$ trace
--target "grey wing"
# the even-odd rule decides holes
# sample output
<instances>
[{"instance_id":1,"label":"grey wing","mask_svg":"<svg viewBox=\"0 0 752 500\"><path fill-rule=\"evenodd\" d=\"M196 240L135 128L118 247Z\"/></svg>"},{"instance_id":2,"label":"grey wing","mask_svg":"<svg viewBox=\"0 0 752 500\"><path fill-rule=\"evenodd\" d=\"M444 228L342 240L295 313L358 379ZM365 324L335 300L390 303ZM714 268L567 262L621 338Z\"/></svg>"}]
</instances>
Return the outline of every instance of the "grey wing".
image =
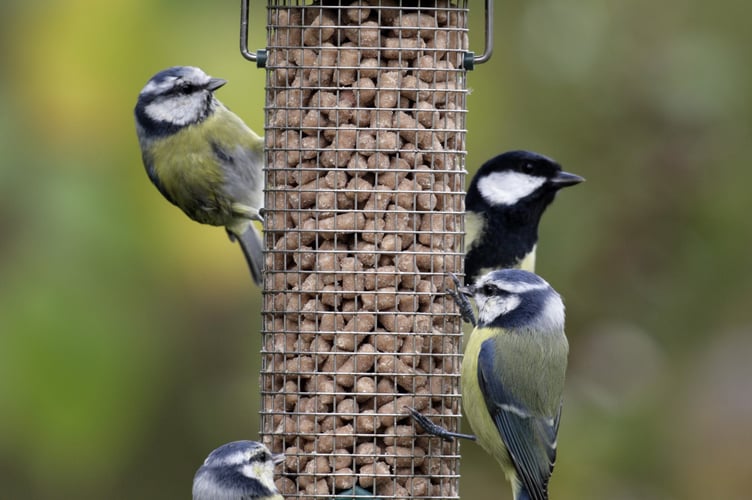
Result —
<instances>
[{"instance_id":1,"label":"grey wing","mask_svg":"<svg viewBox=\"0 0 752 500\"><path fill-rule=\"evenodd\" d=\"M486 341L481 347L478 362L478 377L480 388L485 400L487 408L508 450L520 481L532 500L548 500L548 483L553 470L556 456L556 439L560 410L554 418L546 418L534 415L523 405L508 394L498 376L499 370L495 363L493 341Z\"/></svg>"},{"instance_id":2,"label":"grey wing","mask_svg":"<svg viewBox=\"0 0 752 500\"><path fill-rule=\"evenodd\" d=\"M223 167L224 177L224 190L229 199L235 203L239 203L257 209L263 208L264 173L263 168L263 151L257 151L241 146L237 146L233 148L224 148L216 142L212 142L211 146L214 154Z\"/></svg>"}]
</instances>

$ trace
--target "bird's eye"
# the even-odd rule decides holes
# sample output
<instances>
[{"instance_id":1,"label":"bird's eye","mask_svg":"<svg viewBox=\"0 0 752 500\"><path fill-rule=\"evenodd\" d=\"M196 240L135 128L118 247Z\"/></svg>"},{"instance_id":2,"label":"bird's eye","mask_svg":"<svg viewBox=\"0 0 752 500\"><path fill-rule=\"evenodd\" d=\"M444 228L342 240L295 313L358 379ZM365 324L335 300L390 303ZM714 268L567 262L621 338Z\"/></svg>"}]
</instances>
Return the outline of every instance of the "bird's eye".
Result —
<instances>
[{"instance_id":1,"label":"bird's eye","mask_svg":"<svg viewBox=\"0 0 752 500\"><path fill-rule=\"evenodd\" d=\"M490 296L495 294L497 290L496 287L490 284L485 284L483 287L483 291L484 295Z\"/></svg>"},{"instance_id":2,"label":"bird's eye","mask_svg":"<svg viewBox=\"0 0 752 500\"><path fill-rule=\"evenodd\" d=\"M526 162L523 166L523 170L527 172L532 172L534 169L534 165L530 162Z\"/></svg>"}]
</instances>

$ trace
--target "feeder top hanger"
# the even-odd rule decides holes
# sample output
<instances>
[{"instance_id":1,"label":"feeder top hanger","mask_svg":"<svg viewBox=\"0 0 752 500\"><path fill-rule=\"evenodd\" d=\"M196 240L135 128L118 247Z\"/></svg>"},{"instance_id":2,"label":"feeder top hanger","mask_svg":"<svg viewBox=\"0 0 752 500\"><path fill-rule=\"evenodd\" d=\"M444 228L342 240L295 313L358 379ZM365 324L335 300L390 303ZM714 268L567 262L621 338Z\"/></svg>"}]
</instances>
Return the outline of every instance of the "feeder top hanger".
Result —
<instances>
[{"instance_id":1,"label":"feeder top hanger","mask_svg":"<svg viewBox=\"0 0 752 500\"><path fill-rule=\"evenodd\" d=\"M476 64L482 64L488 61L491 57L493 49L493 10L494 4L493 0L485 0L485 45L483 53L477 57L473 51L468 51L464 54L463 61L463 68L467 70L473 70ZM251 51L248 47L249 5L249 0L241 0L240 49L241 54L245 59L256 63L257 67L264 68L267 60L267 53L263 48L256 51Z\"/></svg>"}]
</instances>

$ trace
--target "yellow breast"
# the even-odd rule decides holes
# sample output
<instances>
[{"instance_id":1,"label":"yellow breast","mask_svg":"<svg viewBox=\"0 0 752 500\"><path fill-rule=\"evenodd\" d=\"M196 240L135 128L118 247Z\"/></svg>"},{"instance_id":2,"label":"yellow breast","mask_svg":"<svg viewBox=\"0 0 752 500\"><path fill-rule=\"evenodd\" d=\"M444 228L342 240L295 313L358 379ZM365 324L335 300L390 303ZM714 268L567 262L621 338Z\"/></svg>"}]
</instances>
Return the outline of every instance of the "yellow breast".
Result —
<instances>
[{"instance_id":1,"label":"yellow breast","mask_svg":"<svg viewBox=\"0 0 752 500\"><path fill-rule=\"evenodd\" d=\"M508 478L514 471L509 455L494 422L491 418L478 382L477 369L478 365L477 361L482 344L496 333L492 329L473 330L467 343L462 363L461 383L462 387L462 400L463 410L478 441L485 451L495 458L501 465Z\"/></svg>"}]
</instances>

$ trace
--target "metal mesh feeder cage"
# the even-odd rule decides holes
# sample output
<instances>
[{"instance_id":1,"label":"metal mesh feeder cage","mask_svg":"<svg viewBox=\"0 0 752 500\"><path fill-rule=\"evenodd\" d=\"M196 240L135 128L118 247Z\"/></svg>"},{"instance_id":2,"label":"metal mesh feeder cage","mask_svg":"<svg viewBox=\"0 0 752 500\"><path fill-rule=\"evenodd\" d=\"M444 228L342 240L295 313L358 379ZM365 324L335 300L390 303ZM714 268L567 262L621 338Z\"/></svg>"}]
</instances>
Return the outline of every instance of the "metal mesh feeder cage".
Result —
<instances>
[{"instance_id":1,"label":"metal mesh feeder cage","mask_svg":"<svg viewBox=\"0 0 752 500\"><path fill-rule=\"evenodd\" d=\"M458 444L427 437L414 427L406 408L413 407L451 430L459 426L460 320L450 299L442 291L452 285L447 273L461 274L463 262L466 92L468 57L467 1L415 1L361 0L348 2L269 1L267 7L267 49L263 54L267 70L265 123L267 155L265 221L266 252L263 315L261 436L266 445L287 455L277 483L285 498L328 498L359 487L380 498L458 498L459 461Z\"/></svg>"}]
</instances>

